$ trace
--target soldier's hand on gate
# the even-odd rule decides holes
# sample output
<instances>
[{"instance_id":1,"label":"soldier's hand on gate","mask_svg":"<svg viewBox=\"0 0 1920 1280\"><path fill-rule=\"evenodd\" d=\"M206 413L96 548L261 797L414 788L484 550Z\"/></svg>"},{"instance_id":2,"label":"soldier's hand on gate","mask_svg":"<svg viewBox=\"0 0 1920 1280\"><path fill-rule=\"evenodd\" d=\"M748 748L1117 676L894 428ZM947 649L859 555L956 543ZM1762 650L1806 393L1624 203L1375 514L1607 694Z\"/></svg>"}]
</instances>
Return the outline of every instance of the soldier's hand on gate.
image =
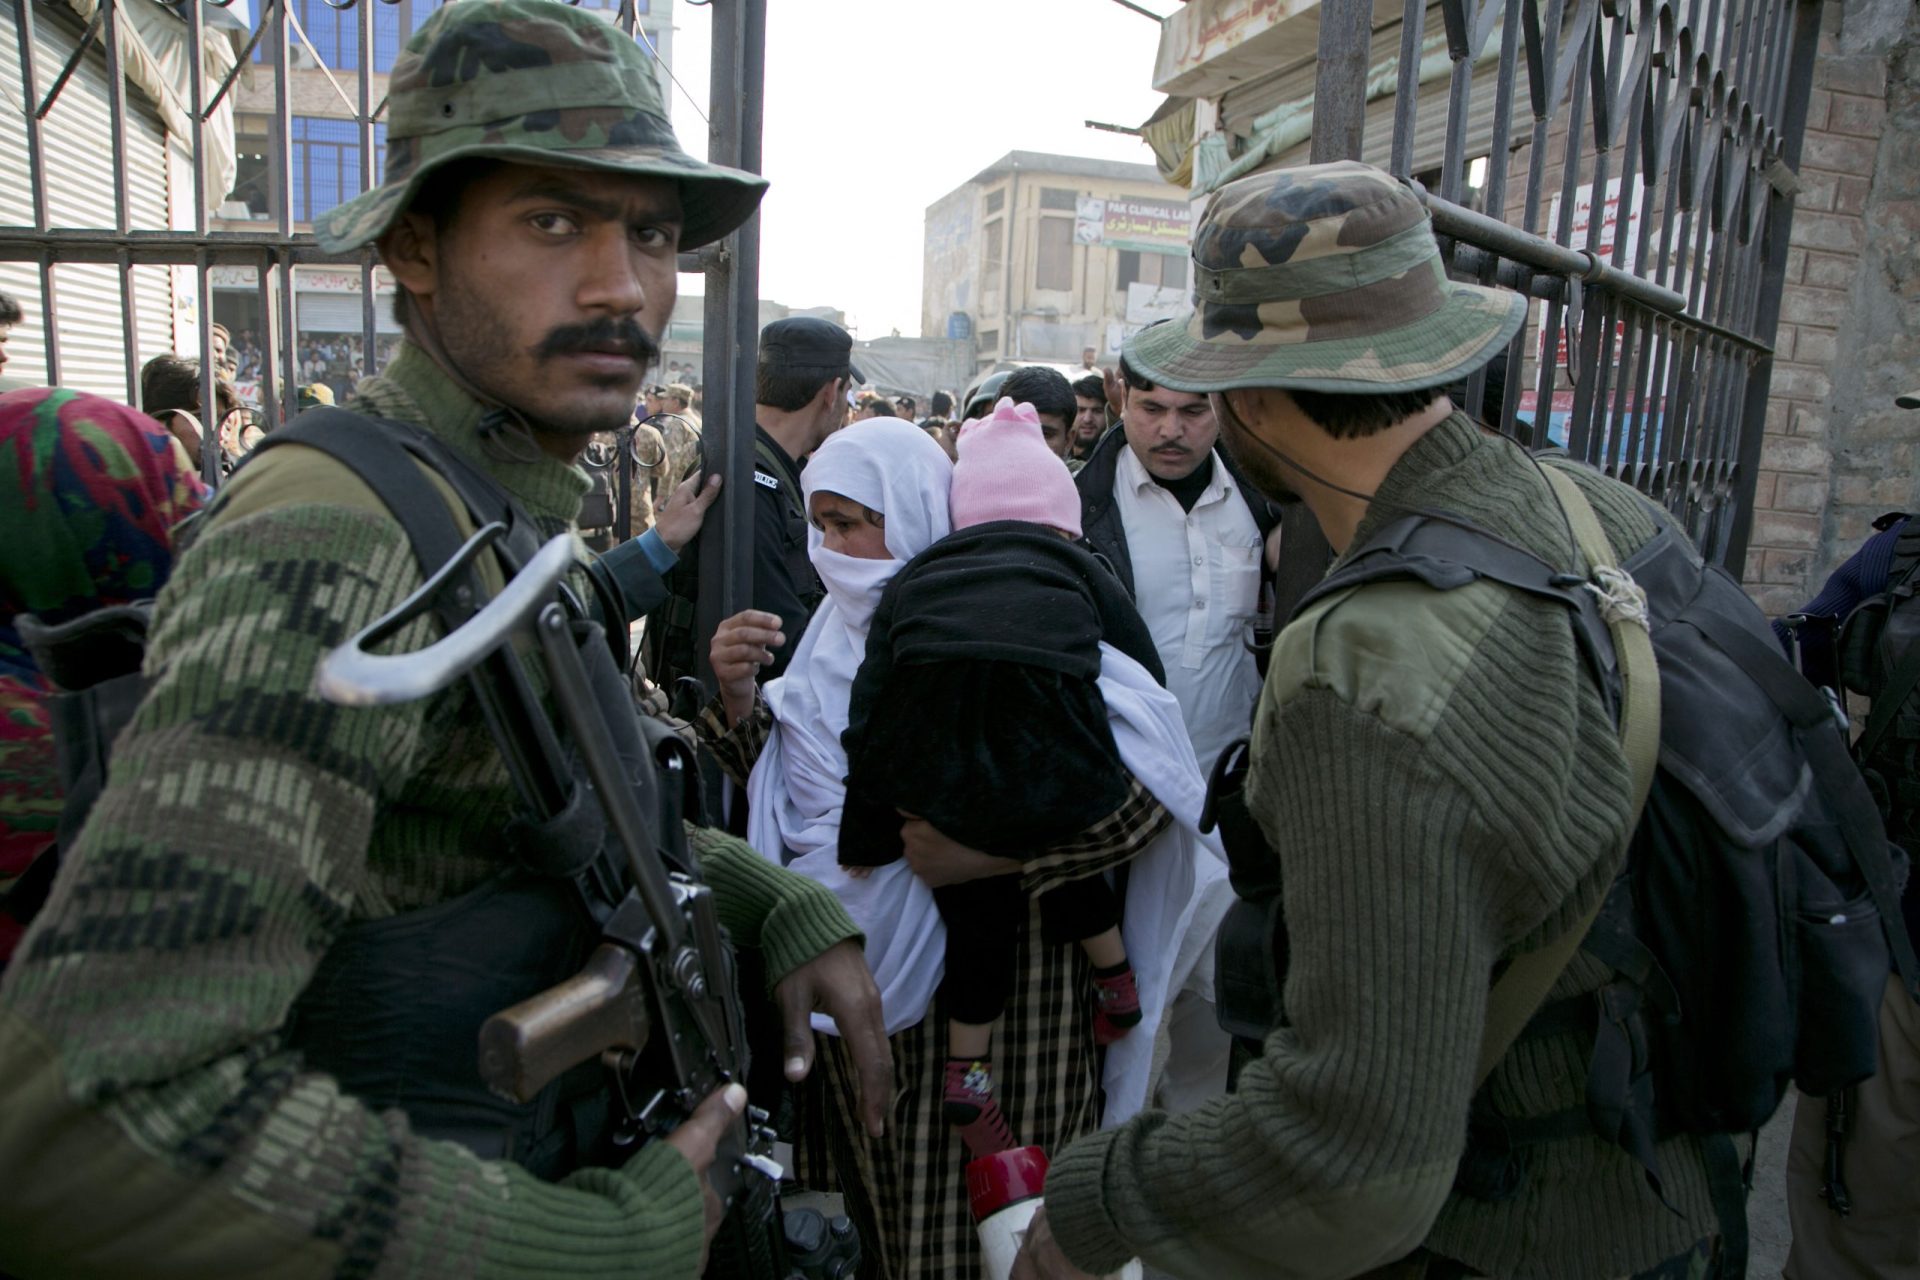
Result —
<instances>
[{"instance_id":1,"label":"soldier's hand on gate","mask_svg":"<svg viewBox=\"0 0 1920 1280\"><path fill-rule=\"evenodd\" d=\"M817 1011L833 1018L855 1063L861 1117L871 1137L882 1136L893 1090L893 1064L878 991L859 944L851 939L836 944L792 971L776 985L774 993L782 1014L785 1031L785 1077L793 1083L804 1079L813 1065L815 1042L810 1015Z\"/></svg>"},{"instance_id":2,"label":"soldier's hand on gate","mask_svg":"<svg viewBox=\"0 0 1920 1280\"><path fill-rule=\"evenodd\" d=\"M703 485L698 474L689 477L677 485L656 514L655 527L665 545L677 556L700 531L707 513L718 495L723 479L716 472L707 476Z\"/></svg>"},{"instance_id":3,"label":"soldier's hand on gate","mask_svg":"<svg viewBox=\"0 0 1920 1280\"><path fill-rule=\"evenodd\" d=\"M705 1269L708 1250L722 1220L723 1207L709 1177L718 1144L745 1109L748 1094L740 1084L730 1084L709 1095L689 1117L662 1140L683 1154L702 1183L705 1218L701 1270Z\"/></svg>"},{"instance_id":4,"label":"soldier's hand on gate","mask_svg":"<svg viewBox=\"0 0 1920 1280\"><path fill-rule=\"evenodd\" d=\"M752 710L755 682L760 668L772 664L774 652L786 641L777 615L761 611L745 610L723 621L717 629L710 644L710 660L729 723L736 723Z\"/></svg>"}]
</instances>

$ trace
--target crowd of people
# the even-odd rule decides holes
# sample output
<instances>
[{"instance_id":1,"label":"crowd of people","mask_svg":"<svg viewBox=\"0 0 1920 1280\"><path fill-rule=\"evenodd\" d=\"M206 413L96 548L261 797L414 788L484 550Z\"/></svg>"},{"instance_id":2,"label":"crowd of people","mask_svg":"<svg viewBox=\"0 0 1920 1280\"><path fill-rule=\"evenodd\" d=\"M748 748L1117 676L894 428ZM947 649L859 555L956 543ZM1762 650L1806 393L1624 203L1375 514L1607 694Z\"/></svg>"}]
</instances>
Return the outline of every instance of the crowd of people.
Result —
<instances>
[{"instance_id":1,"label":"crowd of people","mask_svg":"<svg viewBox=\"0 0 1920 1280\"><path fill-rule=\"evenodd\" d=\"M865 393L848 331L812 316L774 321L760 334L751 425L751 557L747 606L702 635L699 539L722 539L695 370L660 361L681 251L718 241L754 215L767 182L681 151L643 50L555 0L470 0L424 22L392 70L385 180L316 224L328 253L376 250L397 283L403 338L367 377L353 336L303 347L307 394L400 448L357 456L298 422L283 439L206 427L198 363L169 354L144 369L141 411L59 387L0 390L7 485L0 624L0 1272L31 1276L701 1275L726 1213L727 1143L753 1104L792 1146L789 1187L838 1194L860 1236L862 1277L927 1280L980 1274L968 1182L983 1161L1034 1146L1051 1162L1011 1280L1082 1280L1140 1261L1156 1276L1709 1280L1736 1253L1745 1218L1696 1133L1595 1131L1586 1096L1596 1019L1630 1019L1614 966L1574 950L1626 863L1645 790L1638 658L1611 684L1557 599L1488 581L1320 583L1412 520L1447 520L1606 592L1611 635L1651 626L1614 571L1666 527L1637 493L1584 467L1540 462L1457 409L1445 390L1513 344L1528 303L1507 289L1449 282L1421 200L1378 169L1352 162L1252 174L1224 188L1195 229L1195 313L1133 334L1111 368L1016 367L926 398ZM484 529L499 542L373 642L412 652L459 628L521 568L516 546L563 538L574 556L559 597L583 648L635 659L598 714L635 742L644 716L698 749L711 784L686 818L686 874L704 880L732 948L760 1070L700 1097L661 1080L667 1127L590 1053L525 1099L490 1095L478 1072L481 1023L572 975L619 922L592 908L612 839L582 800L541 808L523 763L545 750L480 681L368 706L323 697L315 673L331 651L406 605L437 570L421 531L455 546ZM1888 1157L1907 1097L1876 1095L1851 1228L1832 1228L1793 1276L1903 1275L1920 1243L1912 1144ZM1912 1081L1913 1002L1888 976L1884 1079ZM216 405L258 351L215 327ZM1545 977L1505 1031L1512 972ZM1817 1170L1801 1170L1795 1213L1823 1214ZM1549 993L1575 1015L1521 1027ZM0 298L0 368L17 307Z\"/></svg>"}]
</instances>

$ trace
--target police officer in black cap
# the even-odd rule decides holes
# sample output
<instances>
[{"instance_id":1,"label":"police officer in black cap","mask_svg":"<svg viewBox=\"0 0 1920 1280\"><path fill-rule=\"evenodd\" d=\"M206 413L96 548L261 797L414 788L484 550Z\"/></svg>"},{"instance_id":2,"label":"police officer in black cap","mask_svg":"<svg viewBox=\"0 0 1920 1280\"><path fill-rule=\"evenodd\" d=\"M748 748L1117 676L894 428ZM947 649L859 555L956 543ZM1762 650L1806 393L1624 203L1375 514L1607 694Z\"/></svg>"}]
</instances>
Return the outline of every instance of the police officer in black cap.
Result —
<instances>
[{"instance_id":1,"label":"police officer in black cap","mask_svg":"<svg viewBox=\"0 0 1920 1280\"><path fill-rule=\"evenodd\" d=\"M771 323L762 330L756 380L754 482L756 505L752 609L778 615L786 641L760 673L763 682L784 671L812 611L824 594L808 556L807 521L798 473L804 459L847 420L849 388L864 379L850 361L852 338L845 328L813 317L792 317ZM698 557L689 550L668 582L673 596L648 625L648 669L663 685L694 672L694 583L690 572Z\"/></svg>"}]
</instances>

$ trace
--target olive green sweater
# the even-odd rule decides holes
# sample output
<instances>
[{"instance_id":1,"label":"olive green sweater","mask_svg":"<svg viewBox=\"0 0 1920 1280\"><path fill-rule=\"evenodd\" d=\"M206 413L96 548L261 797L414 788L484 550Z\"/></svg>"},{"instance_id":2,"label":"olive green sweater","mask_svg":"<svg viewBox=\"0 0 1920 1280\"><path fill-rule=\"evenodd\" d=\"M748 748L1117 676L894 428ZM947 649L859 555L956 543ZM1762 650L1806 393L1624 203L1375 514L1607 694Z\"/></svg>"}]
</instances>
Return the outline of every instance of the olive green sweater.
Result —
<instances>
[{"instance_id":1,"label":"olive green sweater","mask_svg":"<svg viewBox=\"0 0 1920 1280\"><path fill-rule=\"evenodd\" d=\"M279 1028L332 940L347 925L445 902L497 874L511 797L503 765L463 684L424 702L355 710L326 704L311 688L319 657L420 586L421 574L399 526L353 475L314 450L287 448L268 452L237 475L161 594L147 665L153 688L115 750L112 778L0 988L0 1267L24 1276L633 1276L694 1277L701 1243L702 1195L688 1162L664 1143L647 1147L620 1171L582 1170L557 1185L411 1133L402 1114L369 1108L285 1049ZM831 894L714 832L694 840L734 939L762 951L772 981L856 930ZM478 407L416 349L405 345L388 371L360 387L368 410L420 424L492 473L549 536L570 526L589 481L563 462L497 463L477 448ZM396 640L414 648L428 637L424 620Z\"/></svg>"},{"instance_id":2,"label":"olive green sweater","mask_svg":"<svg viewBox=\"0 0 1920 1280\"><path fill-rule=\"evenodd\" d=\"M1255 721L1249 804L1279 856L1291 953L1284 998L1292 1025L1274 1032L1233 1093L1179 1118L1153 1112L1074 1145L1052 1166L1046 1212L1069 1257L1097 1274L1136 1254L1182 1277L1347 1277L1426 1247L1488 1275L1602 1280L1632 1273L1681 1252L1714 1229L1698 1146L1691 1139L1662 1144L1659 1155L1672 1212L1660 1204L1626 1154L1589 1136L1527 1150L1521 1192L1497 1205L1453 1193L1492 972L1501 959L1543 945L1582 917L1617 871L1629 822L1628 773L1609 714L1580 663L1565 609L1485 582L1447 592L1395 581L1336 595L1295 620L1280 637ZM1413 508L1448 510L1569 567L1577 561L1545 481L1523 454L1455 415L1414 444L1374 496L1354 544ZM1489 1095L1503 1114L1532 1117L1582 1105L1587 1047L1570 1036L1519 1045L1494 1069ZM1574 472L1623 558L1654 532L1640 499L1630 489L1583 470ZM1607 976L1597 962L1578 955L1552 997L1596 989Z\"/></svg>"}]
</instances>

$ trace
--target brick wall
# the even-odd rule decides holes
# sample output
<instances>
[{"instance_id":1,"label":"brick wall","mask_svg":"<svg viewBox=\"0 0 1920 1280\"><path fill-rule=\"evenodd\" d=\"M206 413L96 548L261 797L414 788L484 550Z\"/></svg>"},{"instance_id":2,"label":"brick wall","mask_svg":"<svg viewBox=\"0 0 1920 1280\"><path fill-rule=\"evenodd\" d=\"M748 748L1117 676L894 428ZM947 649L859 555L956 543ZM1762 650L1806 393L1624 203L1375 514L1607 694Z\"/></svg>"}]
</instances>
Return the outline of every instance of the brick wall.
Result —
<instances>
[{"instance_id":1,"label":"brick wall","mask_svg":"<svg viewBox=\"0 0 1920 1280\"><path fill-rule=\"evenodd\" d=\"M1891 509L1920 509L1920 412L1895 409L1891 398L1920 384L1920 10L1909 0L1827 0L1800 170L1803 186L1795 212L1745 578L1749 590L1769 614L1786 613L1805 601L1864 537L1874 516Z\"/></svg>"}]
</instances>

